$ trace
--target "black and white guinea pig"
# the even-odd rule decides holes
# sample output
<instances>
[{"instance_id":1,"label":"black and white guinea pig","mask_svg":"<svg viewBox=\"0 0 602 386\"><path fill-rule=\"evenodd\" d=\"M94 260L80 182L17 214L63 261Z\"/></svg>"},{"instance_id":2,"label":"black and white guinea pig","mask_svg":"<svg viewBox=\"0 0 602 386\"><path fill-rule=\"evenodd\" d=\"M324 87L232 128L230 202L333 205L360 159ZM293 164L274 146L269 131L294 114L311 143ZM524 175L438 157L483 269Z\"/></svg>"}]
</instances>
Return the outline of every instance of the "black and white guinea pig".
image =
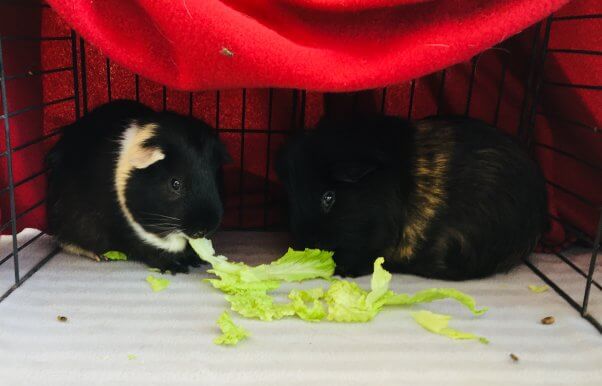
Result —
<instances>
[{"instance_id":1,"label":"black and white guinea pig","mask_svg":"<svg viewBox=\"0 0 602 386\"><path fill-rule=\"evenodd\" d=\"M344 122L322 121L314 132L294 139L285 147L277 160L276 170L288 193L291 229L298 247L315 247L334 251L338 274L354 276L370 273L374 259L383 255L389 270L440 279L459 280L483 277L509 269L534 249L541 235L548 227L547 202L544 179L538 167L513 140L481 121L463 117L433 117L411 123L394 117L376 116L355 119Z\"/></svg>"},{"instance_id":2,"label":"black and white guinea pig","mask_svg":"<svg viewBox=\"0 0 602 386\"><path fill-rule=\"evenodd\" d=\"M199 260L188 246L187 239L208 236L219 226L223 213L221 198L221 165L229 159L225 148L208 125L196 119L169 112L156 112L138 102L119 100L100 106L79 120L63 129L63 135L47 155L47 162L49 169L47 207L49 231L65 250L95 259L112 250L123 252L132 260L138 260L163 271L186 272L190 265L198 265Z\"/></svg>"}]
</instances>

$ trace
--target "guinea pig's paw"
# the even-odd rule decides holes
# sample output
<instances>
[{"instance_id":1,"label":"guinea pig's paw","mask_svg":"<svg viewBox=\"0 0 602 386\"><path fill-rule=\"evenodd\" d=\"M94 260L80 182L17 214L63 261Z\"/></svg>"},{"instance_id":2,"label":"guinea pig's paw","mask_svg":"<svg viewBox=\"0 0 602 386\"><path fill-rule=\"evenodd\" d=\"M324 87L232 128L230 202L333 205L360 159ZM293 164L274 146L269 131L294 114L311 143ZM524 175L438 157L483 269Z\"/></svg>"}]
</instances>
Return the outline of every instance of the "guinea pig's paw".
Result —
<instances>
[{"instance_id":1,"label":"guinea pig's paw","mask_svg":"<svg viewBox=\"0 0 602 386\"><path fill-rule=\"evenodd\" d=\"M199 267L202 263L202 261L197 255L193 254L187 254L179 260L181 264L184 264L188 266L195 267Z\"/></svg>"}]
</instances>

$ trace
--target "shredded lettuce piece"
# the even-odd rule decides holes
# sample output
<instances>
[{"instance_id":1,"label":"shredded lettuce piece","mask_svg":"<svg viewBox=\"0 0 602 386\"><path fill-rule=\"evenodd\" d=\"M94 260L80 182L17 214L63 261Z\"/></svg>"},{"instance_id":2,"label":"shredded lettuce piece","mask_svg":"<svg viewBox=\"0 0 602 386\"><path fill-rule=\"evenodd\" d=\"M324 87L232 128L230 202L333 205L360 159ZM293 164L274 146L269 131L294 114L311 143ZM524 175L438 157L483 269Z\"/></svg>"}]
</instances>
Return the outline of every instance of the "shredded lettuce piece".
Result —
<instances>
[{"instance_id":1,"label":"shredded lettuce piece","mask_svg":"<svg viewBox=\"0 0 602 386\"><path fill-rule=\"evenodd\" d=\"M158 278L151 275L148 275L146 279L146 280L150 285L153 292L157 292L161 291L165 289L169 286L170 282L168 279L162 278Z\"/></svg>"},{"instance_id":2,"label":"shredded lettuce piece","mask_svg":"<svg viewBox=\"0 0 602 386\"><path fill-rule=\"evenodd\" d=\"M248 337L249 336L249 332L243 328L235 324L232 320L230 316L226 310L221 315L217 321L217 324L221 330L222 334L214 339L214 343L220 345L236 345L239 341Z\"/></svg>"},{"instance_id":3,"label":"shredded lettuce piece","mask_svg":"<svg viewBox=\"0 0 602 386\"><path fill-rule=\"evenodd\" d=\"M477 309L474 298L453 288L433 288L420 291L411 296L403 293L390 295L385 301L385 305L396 305L407 306L422 303L429 303L437 300L450 299L456 300L468 308L473 314L478 316L483 314L489 309L487 308Z\"/></svg>"},{"instance_id":4,"label":"shredded lettuce piece","mask_svg":"<svg viewBox=\"0 0 602 386\"><path fill-rule=\"evenodd\" d=\"M299 281L318 278L328 279L333 276L335 264L332 258L333 253L314 249L307 249L303 251L296 251L289 249L285 255L270 264L264 264L254 267L241 263L233 263L223 256L216 256L211 241L205 238L201 239L189 240L190 245L200 258L211 264L213 268L207 271L216 275L220 279L211 279L207 280L215 287L229 294L234 294L250 290L261 290L270 291L276 289L282 281Z\"/></svg>"},{"instance_id":5,"label":"shredded lettuce piece","mask_svg":"<svg viewBox=\"0 0 602 386\"><path fill-rule=\"evenodd\" d=\"M108 251L103 254L103 256L110 260L115 261L125 261L127 260L127 256L122 252L116 251Z\"/></svg>"},{"instance_id":6,"label":"shredded lettuce piece","mask_svg":"<svg viewBox=\"0 0 602 386\"><path fill-rule=\"evenodd\" d=\"M540 285L542 286L534 285L528 285L529 290L530 290L535 293L542 293L548 291L549 287L546 285Z\"/></svg>"},{"instance_id":7,"label":"shredded lettuce piece","mask_svg":"<svg viewBox=\"0 0 602 386\"><path fill-rule=\"evenodd\" d=\"M291 290L287 297L293 302L291 303L295 314L300 318L307 321L316 322L324 319L327 315L326 309L321 299L324 297L324 290L321 288L316 288L309 290Z\"/></svg>"},{"instance_id":8,"label":"shredded lettuce piece","mask_svg":"<svg viewBox=\"0 0 602 386\"><path fill-rule=\"evenodd\" d=\"M414 320L421 326L428 331L454 339L473 339L485 344L490 343L487 339L471 333L463 332L447 327L452 316L434 313L426 310L415 311L410 313Z\"/></svg>"},{"instance_id":9,"label":"shredded lettuce piece","mask_svg":"<svg viewBox=\"0 0 602 386\"><path fill-rule=\"evenodd\" d=\"M274 298L263 291L248 291L225 296L226 300L230 303L232 311L234 311L245 317L250 318L259 319L263 321L270 321L280 319L286 316L293 316L295 312L291 304L279 304L274 302Z\"/></svg>"},{"instance_id":10,"label":"shredded lettuce piece","mask_svg":"<svg viewBox=\"0 0 602 386\"><path fill-rule=\"evenodd\" d=\"M335 264L332 258L333 253L316 249L306 249L303 251L296 251L290 248L287 252L279 259L269 264L263 264L240 272L242 281L247 282L251 282L271 280L277 280L289 282L300 281L319 278L326 279L330 278L334 274Z\"/></svg>"},{"instance_id":11,"label":"shredded lettuce piece","mask_svg":"<svg viewBox=\"0 0 602 386\"><path fill-rule=\"evenodd\" d=\"M382 267L385 258L380 257L374 261L374 272L371 281L371 291L369 292L361 288L356 283L345 280L338 280L331 284L330 288L325 292L325 300L328 305L328 312L327 319L332 321L341 322L366 322L372 319L378 314L388 298L394 294L389 290L389 286L392 275Z\"/></svg>"},{"instance_id":12,"label":"shredded lettuce piece","mask_svg":"<svg viewBox=\"0 0 602 386\"><path fill-rule=\"evenodd\" d=\"M238 276L233 274L226 274L222 273L218 279L203 279L217 289L228 294L237 294L249 292L249 291L254 292L260 291L267 292L272 291L280 287L280 282L271 280L267 281L249 282L251 283L242 282Z\"/></svg>"}]
</instances>

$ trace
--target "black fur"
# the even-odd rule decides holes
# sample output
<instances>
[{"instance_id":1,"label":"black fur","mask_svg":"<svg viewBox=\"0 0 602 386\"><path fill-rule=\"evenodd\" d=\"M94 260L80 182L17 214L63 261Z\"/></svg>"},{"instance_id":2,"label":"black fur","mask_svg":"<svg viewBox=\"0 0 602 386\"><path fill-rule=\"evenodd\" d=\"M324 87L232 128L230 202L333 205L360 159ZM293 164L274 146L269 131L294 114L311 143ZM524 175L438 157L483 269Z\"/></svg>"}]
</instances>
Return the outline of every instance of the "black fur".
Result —
<instances>
[{"instance_id":1,"label":"black fur","mask_svg":"<svg viewBox=\"0 0 602 386\"><path fill-rule=\"evenodd\" d=\"M160 147L166 158L143 169L134 169L127 183L125 192L127 205L134 218L145 230L158 235L178 229L188 236L198 235L200 231L210 234L218 227L222 217L223 209L220 197L221 166L228 158L225 148L206 123L170 112L156 112L136 102L120 100L103 105L64 129L63 135L47 156L49 172L47 205L49 230L61 243L72 244L98 255L113 250L124 252L129 259L142 261L152 267L174 272L186 272L189 265L198 265L198 259L190 249L175 253L159 249L142 241L127 222L118 204L115 186L115 171L119 148L119 140L133 119L141 126L147 123L158 124L156 135L144 145ZM182 182L180 192L174 192L170 186L173 177ZM180 219L175 221L164 216Z\"/></svg>"},{"instance_id":2,"label":"black fur","mask_svg":"<svg viewBox=\"0 0 602 386\"><path fill-rule=\"evenodd\" d=\"M315 132L295 138L286 146L277 161L276 170L288 192L291 229L298 247L314 247L333 250L338 274L353 276L371 273L374 258L385 255L387 267L394 271L441 279L460 280L487 276L510 268L533 250L541 234L548 226L544 180L537 166L516 143L495 129L480 121L461 117L432 117L414 124L394 117L377 116L340 122L322 121ZM420 146L425 146L428 141L434 149L428 155L432 160L438 154L448 153L443 183L445 194L444 202L434 206L435 213L423 232L424 239L414 245L409 259L399 258L402 232L410 217L428 208L416 204L420 195L415 170L415 156ZM453 138L447 142L435 136L426 137L418 135L417 124L433 128L433 133L446 132ZM323 195L329 191L335 193L336 200L327 213L323 208Z\"/></svg>"}]
</instances>

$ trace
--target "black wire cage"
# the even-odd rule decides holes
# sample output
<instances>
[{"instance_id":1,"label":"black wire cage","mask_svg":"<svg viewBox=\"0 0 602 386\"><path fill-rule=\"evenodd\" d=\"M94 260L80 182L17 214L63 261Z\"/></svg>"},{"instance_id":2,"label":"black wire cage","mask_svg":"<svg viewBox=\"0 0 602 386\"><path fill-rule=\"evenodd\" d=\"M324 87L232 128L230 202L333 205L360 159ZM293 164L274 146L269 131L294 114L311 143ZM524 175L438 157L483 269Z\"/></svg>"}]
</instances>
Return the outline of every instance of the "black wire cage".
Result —
<instances>
[{"instance_id":1,"label":"black wire cage","mask_svg":"<svg viewBox=\"0 0 602 386\"><path fill-rule=\"evenodd\" d=\"M8 214L3 214L1 228L11 247L0 258L0 270L11 270L10 281L0 288L0 303L58 253L58 247L38 258L36 264L25 267L19 265L19 256L28 253L28 247L45 235L43 229L26 239L19 237L20 221L30 213L44 206L44 198L37 200L19 211L16 204L19 195L19 188L36 179L44 177L46 170L37 171L17 180L14 171L14 161L20 153L37 144L57 138L61 130L52 131L18 144L11 143L12 118L35 111L41 111L59 106L70 113L72 121L87 113L95 96L91 94L90 82L103 82L107 99L112 100L117 68L108 58L102 58L103 66L89 64L89 44L73 30L58 36L36 36L16 34L4 34L0 24L0 121L3 125L4 150L0 155L5 161L7 185L0 188L8 203ZM232 204L229 208L232 215L225 229L266 230L283 229L285 218L273 215L274 209L281 205L284 196L270 182L272 156L282 139L295 130L305 130L311 123L308 101L316 95L304 90L264 90L264 98L260 99L268 119L258 127L246 126L253 90L237 91L241 107L239 119L223 119L220 108L229 92L179 93L178 97L189 114L200 116L219 129L220 135L236 137L239 144L235 179L238 187ZM584 130L601 141L599 128L576 117L561 116L542 107L543 96L552 88L574 88L601 92L602 86L548 80L546 61L551 53L584 57L601 57L602 51L575 49L569 47L549 48L550 35L555 25L562 23L565 29L583 20L601 20L602 14L552 16L522 33L521 39L528 42L528 51L520 57L526 61L524 78L520 79L524 93L516 103L518 107L513 132L532 150L541 148L592 170L602 178L602 165L589 162L576 154L536 141L534 133L538 128L540 116L552 116L559 125L570 130ZM576 296L539 268L536 261L529 259L524 263L583 317L602 333L601 315L594 315L587 310L593 293L600 295L602 285L595 279L602 227L602 201L594 201L567 187L548 180L549 187L572 197L586 207L597 221L595 233L584 231L581 226L551 214L552 220L560 224L573 242L586 248L590 256L586 266L576 264L566 252L553 252L583 283L583 291ZM438 114L444 111L444 88L449 85L452 68L407 83L407 97L400 103L396 97L396 88L392 86L375 91L370 99L379 111L390 113L392 109L410 118L415 114L420 84L429 82L436 91L431 111ZM51 41L68 45L70 64L42 70L28 67L7 69L6 62L11 55L18 55L18 45ZM62 85L68 88L68 95L39 103L12 103L7 88L20 79L43 78L59 73L64 75ZM506 87L507 73L514 60L512 38L489 50L499 59L500 65L496 74L497 83L490 88L495 94L490 123L497 126L504 97L508 97ZM472 115L477 89L477 79L484 52L463 65L466 70L468 82L461 101L457 102L465 115ZM251 151L265 152L252 186L259 198L252 208L249 198L249 177L244 173L246 156ZM22 12L53 12L45 3L19 1L0 1L0 7L20 7ZM173 91L159 84L155 107L167 109ZM345 99L352 106L357 106L366 94L360 93L324 96L325 110L330 98ZM132 99L144 101L143 84L148 81L134 74ZM273 124L274 115L287 115L291 125L286 129L281 129ZM198 100L211 105L211 113L197 113ZM259 150L245 144L253 144L253 138L262 138L263 144Z\"/></svg>"}]
</instances>

